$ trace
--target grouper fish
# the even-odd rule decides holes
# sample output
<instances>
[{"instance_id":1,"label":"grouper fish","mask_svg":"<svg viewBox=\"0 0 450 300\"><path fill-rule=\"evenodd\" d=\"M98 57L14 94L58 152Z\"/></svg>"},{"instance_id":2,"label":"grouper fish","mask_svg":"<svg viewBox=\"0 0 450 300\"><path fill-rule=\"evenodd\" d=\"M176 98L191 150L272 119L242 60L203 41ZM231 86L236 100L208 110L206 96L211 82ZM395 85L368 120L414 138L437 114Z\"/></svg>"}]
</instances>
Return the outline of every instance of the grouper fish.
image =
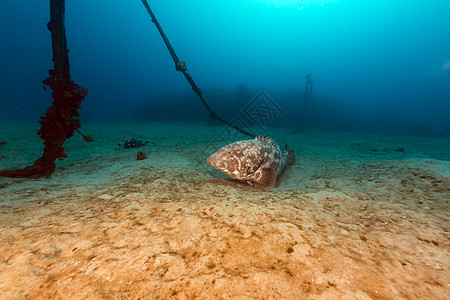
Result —
<instances>
[{"instance_id":1,"label":"grouper fish","mask_svg":"<svg viewBox=\"0 0 450 300\"><path fill-rule=\"evenodd\" d=\"M268 189L274 187L279 177L285 169L286 165L293 164L295 159L293 150L287 147L282 151L280 148L272 139L264 137L256 137L255 139L249 140L245 140L232 143L225 146L210 156L207 160L208 163L219 171L234 179L244 182L255 187Z\"/></svg>"}]
</instances>

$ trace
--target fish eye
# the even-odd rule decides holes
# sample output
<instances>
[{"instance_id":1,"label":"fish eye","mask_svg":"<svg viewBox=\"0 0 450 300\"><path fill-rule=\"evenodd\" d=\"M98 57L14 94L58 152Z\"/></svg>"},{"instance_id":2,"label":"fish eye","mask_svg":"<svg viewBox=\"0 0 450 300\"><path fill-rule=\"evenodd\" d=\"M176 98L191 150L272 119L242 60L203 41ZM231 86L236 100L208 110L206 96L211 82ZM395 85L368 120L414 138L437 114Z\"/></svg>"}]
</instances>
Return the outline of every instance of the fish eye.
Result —
<instances>
[{"instance_id":1,"label":"fish eye","mask_svg":"<svg viewBox=\"0 0 450 300\"><path fill-rule=\"evenodd\" d=\"M228 156L231 156L233 153L233 151L228 151Z\"/></svg>"}]
</instances>

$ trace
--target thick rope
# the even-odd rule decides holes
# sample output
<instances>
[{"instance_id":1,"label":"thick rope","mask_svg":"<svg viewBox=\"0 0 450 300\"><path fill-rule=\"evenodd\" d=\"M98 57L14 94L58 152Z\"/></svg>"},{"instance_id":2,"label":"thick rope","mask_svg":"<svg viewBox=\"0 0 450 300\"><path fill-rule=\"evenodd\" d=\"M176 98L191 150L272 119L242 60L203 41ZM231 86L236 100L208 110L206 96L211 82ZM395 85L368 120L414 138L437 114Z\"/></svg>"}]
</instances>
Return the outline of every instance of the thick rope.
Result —
<instances>
[{"instance_id":1,"label":"thick rope","mask_svg":"<svg viewBox=\"0 0 450 300\"><path fill-rule=\"evenodd\" d=\"M152 21L157 28L167 48L174 61L176 70L182 72L184 76L191 86L194 91L198 96L210 114L210 118L218 120L224 123L233 128L239 132L250 137L254 138L254 135L239 127L219 117L217 113L213 110L210 107L204 98L202 92L188 72L185 62L180 60L176 54L173 48L159 23L156 18L147 1L148 0L141 0L150 16Z\"/></svg>"},{"instance_id":2,"label":"thick rope","mask_svg":"<svg viewBox=\"0 0 450 300\"><path fill-rule=\"evenodd\" d=\"M22 169L9 169L0 171L0 176L9 177L26 177L30 178L49 177L54 171L56 167L55 160L68 156L62 144L76 132L80 126L80 120L73 118L79 116L79 110L81 103L87 94L87 89L81 87L71 80L68 52L64 22L65 4L65 0L50 0L50 15L51 19L47 26L51 33L54 65L54 69L49 70L49 77L42 82L53 90L52 94L53 102L39 122L41 127L37 134L44 140L44 150L42 156L34 162L33 166L28 166ZM87 141L92 141L93 139L87 135L82 137Z\"/></svg>"}]
</instances>

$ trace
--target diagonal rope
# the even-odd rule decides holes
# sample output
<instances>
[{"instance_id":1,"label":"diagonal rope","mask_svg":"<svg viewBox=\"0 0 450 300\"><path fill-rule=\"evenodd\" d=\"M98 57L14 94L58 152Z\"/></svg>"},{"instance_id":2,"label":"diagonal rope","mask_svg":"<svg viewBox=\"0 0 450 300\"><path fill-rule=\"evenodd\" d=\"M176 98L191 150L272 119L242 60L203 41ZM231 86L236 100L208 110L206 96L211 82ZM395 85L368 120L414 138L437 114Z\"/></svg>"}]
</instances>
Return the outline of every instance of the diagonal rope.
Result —
<instances>
[{"instance_id":1,"label":"diagonal rope","mask_svg":"<svg viewBox=\"0 0 450 300\"><path fill-rule=\"evenodd\" d=\"M239 127L219 117L219 115L213 110L210 107L204 98L202 92L188 72L185 62L180 60L176 54L173 48L159 23L156 18L147 1L148 0L141 0L150 16L152 21L157 28L161 36L175 63L176 70L182 72L184 76L191 86L194 91L198 96L210 114L210 118L218 120L224 123L233 128L239 132L243 134L254 138L254 135Z\"/></svg>"}]
</instances>

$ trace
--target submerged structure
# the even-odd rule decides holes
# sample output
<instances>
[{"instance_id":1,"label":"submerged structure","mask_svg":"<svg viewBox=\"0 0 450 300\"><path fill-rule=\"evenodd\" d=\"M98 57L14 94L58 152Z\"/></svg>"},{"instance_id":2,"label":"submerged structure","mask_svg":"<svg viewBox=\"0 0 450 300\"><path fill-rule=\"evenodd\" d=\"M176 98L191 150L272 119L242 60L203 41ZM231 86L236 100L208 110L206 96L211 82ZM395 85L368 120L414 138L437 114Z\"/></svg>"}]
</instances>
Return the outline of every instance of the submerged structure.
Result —
<instances>
[{"instance_id":1,"label":"submerged structure","mask_svg":"<svg viewBox=\"0 0 450 300\"><path fill-rule=\"evenodd\" d=\"M35 161L33 165L20 169L9 169L0 171L0 176L9 177L28 177L32 178L45 177L49 177L54 171L56 167L55 163L56 159L68 157L63 145L67 138L71 138L76 130L81 134L78 128L80 127L80 119L73 119L79 115L79 110L81 103L87 95L87 89L81 87L71 80L65 26L64 22L65 6L65 0L50 0L50 11L51 19L47 26L51 33L54 65L54 69L49 70L49 77L42 82L53 90L52 94L53 102L39 122L41 127L37 134L44 140L45 147L42 156ZM82 134L85 141L93 141L92 137L86 136Z\"/></svg>"},{"instance_id":2,"label":"submerged structure","mask_svg":"<svg viewBox=\"0 0 450 300\"><path fill-rule=\"evenodd\" d=\"M50 0L50 11L51 19L47 26L51 33L53 54L54 68L49 71L49 77L42 82L52 89L53 102L39 122L41 127L37 134L44 140L45 147L42 157L36 160L33 165L20 169L8 169L0 171L0 176L7 177L27 177L31 178L48 177L53 173L56 167L55 160L69 156L63 146L64 142L73 135L75 131L82 135L84 140L88 142L94 141L92 137L82 134L79 129L81 120L74 118L79 116L79 111L81 103L87 95L87 89L79 86L71 79L65 25L65 0ZM240 127L221 118L206 102L201 91L189 73L185 62L179 59L146 0L141 0L156 26L175 63L176 70L182 72L184 76L208 111L211 118L223 122L228 126L247 136L254 137L251 133Z\"/></svg>"},{"instance_id":3,"label":"submerged structure","mask_svg":"<svg viewBox=\"0 0 450 300\"><path fill-rule=\"evenodd\" d=\"M242 138L227 128L204 122L127 122L98 123L100 111L93 111L96 123L88 127L98 143L85 144L78 136L64 144L79 128L78 109L87 92L70 79L63 23L64 1L52 1L52 21L49 25L54 38L55 66L45 83L52 88L54 101L37 129L45 144L44 154L33 166L20 170L4 170L2 175L30 177L52 176L35 180L0 177L0 299L377 299L450 299L450 200L450 139L366 133L361 128L351 131L312 129L311 104L314 99L324 125L346 117L339 103L326 97L319 88L314 96L311 77L307 78L305 95L303 75L301 97L295 88L272 97L262 90L251 100L244 87L240 88L241 99L228 92L215 99L231 119L230 106L244 107L236 113L236 123L290 145L297 156L297 162L289 166L289 154L270 139L262 138L232 143ZM191 36L210 37L204 45L196 43L189 48L229 46L223 58L207 50L214 71L222 70L220 63L242 73L219 84L234 85L241 74L262 70L268 72L255 80L273 77L272 87L288 84L290 74L296 77L303 69L302 62L319 63L312 69L319 74L321 66L331 72L312 79L333 78L333 70L342 77L325 83L330 87L343 88L356 75L370 75L373 80L349 92L366 109L378 105L387 111L385 100L371 104L369 99L383 100L371 93L396 76L400 80L383 87L396 87L410 81L399 76L424 49L395 48L403 42L396 29L404 29L405 38L419 37L416 45L434 49L421 37L429 20L435 29L447 21L444 9L432 19L425 15L437 8L416 3L417 15L410 13L415 3L380 5L380 1L355 5L333 3L328 9L319 5L315 16L309 9L288 11L278 7L292 1L271 1L277 8L270 11L261 1L247 1L248 9L238 1L198 1L177 5L172 1L162 1L158 4L181 30L180 41L196 42ZM25 166L20 162L32 163L43 148L41 138L28 139L30 125L19 120L0 122L0 169ZM70 7L79 8L72 16L83 24L90 24L90 17L102 24L117 20L111 10L121 6L123 18L146 18L146 14L133 15L130 1L109 2L113 6L105 7L103 1L90 1L90 7L104 8L105 15L82 7L87 1L72 1ZM88 86L109 85L116 98L108 97L105 88L98 99L101 109L118 104L124 113L128 102L102 72ZM20 39L16 45L23 46L23 39L15 12L24 7L23 1L3 1L11 10L9 33ZM118 31L104 25L109 38L127 36L121 42L132 52L128 37L142 40L142 35L128 30ZM304 133L293 136L291 124L301 125L300 110L305 98L309 111ZM104 45L96 30L83 33L82 49L96 41ZM239 30L236 39L214 34L211 24L227 31L232 26ZM398 98L398 124L408 109L401 102L414 104L414 98ZM347 111L357 124L363 125L362 118L369 117L356 107ZM431 105L436 94L427 89L412 89ZM88 62L109 50L90 47L86 56ZM147 84L145 94L168 88L156 81ZM209 162L230 175L230 179L205 163L205 158L224 146ZM380 63L385 53L391 64L400 52L402 58L392 67ZM207 30L192 33L184 19ZM23 59L18 51L9 51L12 64ZM139 72L127 78L133 86L149 79L135 80ZM15 69L11 65L4 68L4 83ZM350 71L359 62L368 62L357 69L368 74ZM12 113L14 97L4 97ZM374 50L381 50L375 42L385 43L386 49L375 55ZM148 52L140 51L144 57L133 62L139 64L150 56ZM406 89L421 81L427 83L426 78L413 79ZM295 115L294 123L282 123L290 114ZM279 72L283 61L292 73ZM186 64L179 62L178 68L187 76ZM396 96L401 96L402 89L389 89ZM116 70L123 71L111 61L105 61ZM111 52L124 55L122 46ZM382 16L383 26L372 26ZM130 56L122 55L123 63L129 63ZM383 114L380 121L388 121L389 114ZM38 20L43 15L30 11ZM27 26L32 20L19 20ZM121 80L120 72L111 74ZM127 94L128 88L117 86ZM350 25L340 28L341 21ZM447 105L437 107L444 112ZM27 112L18 107L16 113Z\"/></svg>"},{"instance_id":4,"label":"submerged structure","mask_svg":"<svg viewBox=\"0 0 450 300\"><path fill-rule=\"evenodd\" d=\"M314 82L311 77L311 74L307 74L306 79L304 97L301 105L299 118L299 122L296 129L291 133L298 133L304 131L309 120L312 126L319 127L319 120L315 106L313 100L312 91L312 87Z\"/></svg>"}]
</instances>

